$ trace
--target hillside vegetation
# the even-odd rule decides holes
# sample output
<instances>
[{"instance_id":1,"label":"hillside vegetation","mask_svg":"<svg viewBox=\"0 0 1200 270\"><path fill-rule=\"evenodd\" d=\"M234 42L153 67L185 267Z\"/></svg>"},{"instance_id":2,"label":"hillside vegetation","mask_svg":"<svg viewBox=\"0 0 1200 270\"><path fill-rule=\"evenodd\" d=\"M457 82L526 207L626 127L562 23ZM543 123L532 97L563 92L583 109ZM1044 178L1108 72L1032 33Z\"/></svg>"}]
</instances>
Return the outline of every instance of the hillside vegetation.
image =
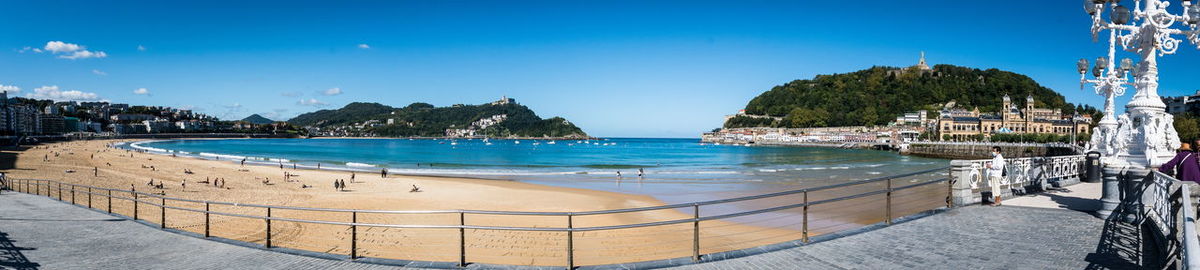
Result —
<instances>
[{"instance_id":1,"label":"hillside vegetation","mask_svg":"<svg viewBox=\"0 0 1200 270\"><path fill-rule=\"evenodd\" d=\"M949 65L937 65L930 71L922 72L913 68L877 67L843 74L819 75L812 79L794 81L774 87L751 100L745 108L747 114L782 117L782 121L768 118L734 117L725 123L725 127L805 127L881 125L893 120L902 113L925 109L935 116L941 105L951 101L964 108L978 107L983 113L998 112L1002 104L1002 97L1006 94L1012 98L1014 104L1024 107L1025 96L1032 95L1038 108L1057 108L1068 114L1075 112L1091 114L1099 120L1097 110L1090 106L1079 106L1066 102L1063 96L1048 88L1044 87L1025 75L994 69L985 70Z\"/></svg>"},{"instance_id":2,"label":"hillside vegetation","mask_svg":"<svg viewBox=\"0 0 1200 270\"><path fill-rule=\"evenodd\" d=\"M565 119L558 117L542 119L527 107L516 103L471 105L457 105L449 107L436 107L427 103L413 103L400 109L376 103L354 102L339 109L318 111L300 115L287 122L298 126L326 127L348 125L377 119L382 125L371 127L366 130L377 135L398 137L409 136L445 136L446 129L460 129L469 127L474 122L497 115L506 115L506 119L498 123L478 130L475 134L493 137L587 137L586 133ZM387 124L390 118L393 124Z\"/></svg>"}]
</instances>

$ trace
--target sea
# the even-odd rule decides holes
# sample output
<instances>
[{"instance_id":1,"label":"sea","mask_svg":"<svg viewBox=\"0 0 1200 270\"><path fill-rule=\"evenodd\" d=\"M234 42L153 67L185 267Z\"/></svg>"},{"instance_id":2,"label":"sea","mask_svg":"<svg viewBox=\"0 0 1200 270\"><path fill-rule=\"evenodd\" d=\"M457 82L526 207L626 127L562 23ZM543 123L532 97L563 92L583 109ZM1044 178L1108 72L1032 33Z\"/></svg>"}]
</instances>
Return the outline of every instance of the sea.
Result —
<instances>
[{"instance_id":1,"label":"sea","mask_svg":"<svg viewBox=\"0 0 1200 270\"><path fill-rule=\"evenodd\" d=\"M139 141L122 146L157 153L239 162L243 159L252 164L308 168L351 170L376 173L385 168L395 174L466 177L525 182L556 186L649 195L669 203L677 203L764 193L789 189L834 184L949 166L949 160L899 155L894 152L872 150L806 147L725 145L702 142L698 139L678 138L609 138L598 140L430 139L399 139L224 139Z\"/></svg>"}]
</instances>

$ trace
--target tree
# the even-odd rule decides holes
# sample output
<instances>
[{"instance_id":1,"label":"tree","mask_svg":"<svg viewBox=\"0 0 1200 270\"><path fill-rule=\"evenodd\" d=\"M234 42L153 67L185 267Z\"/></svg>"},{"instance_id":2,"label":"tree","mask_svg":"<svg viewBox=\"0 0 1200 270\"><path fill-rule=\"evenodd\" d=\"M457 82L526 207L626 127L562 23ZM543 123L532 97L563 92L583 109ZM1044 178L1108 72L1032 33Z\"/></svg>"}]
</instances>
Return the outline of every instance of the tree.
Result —
<instances>
[{"instance_id":1,"label":"tree","mask_svg":"<svg viewBox=\"0 0 1200 270\"><path fill-rule=\"evenodd\" d=\"M1193 141L1198 138L1200 138L1200 124L1197 123L1197 118L1189 114L1181 114L1175 115L1174 122L1174 126L1180 138L1184 141Z\"/></svg>"},{"instance_id":2,"label":"tree","mask_svg":"<svg viewBox=\"0 0 1200 270\"><path fill-rule=\"evenodd\" d=\"M827 121L829 118L829 113L822 109L817 109L795 108L786 116L785 120L787 123L787 127L797 128L810 127L822 127L827 126Z\"/></svg>"}]
</instances>

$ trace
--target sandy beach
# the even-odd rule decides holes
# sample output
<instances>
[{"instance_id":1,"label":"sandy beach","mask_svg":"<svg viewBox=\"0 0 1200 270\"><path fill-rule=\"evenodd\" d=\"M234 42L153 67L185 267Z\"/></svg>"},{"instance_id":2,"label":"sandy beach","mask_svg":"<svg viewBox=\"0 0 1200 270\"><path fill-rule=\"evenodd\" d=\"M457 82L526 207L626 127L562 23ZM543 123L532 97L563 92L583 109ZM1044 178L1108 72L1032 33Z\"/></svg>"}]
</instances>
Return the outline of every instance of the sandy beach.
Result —
<instances>
[{"instance_id":1,"label":"sandy beach","mask_svg":"<svg viewBox=\"0 0 1200 270\"><path fill-rule=\"evenodd\" d=\"M357 173L352 181L350 172L281 168L277 166L242 166L236 163L141 153L105 147L119 140L97 140L45 144L21 151L4 151L15 158L12 169L5 170L9 178L47 179L91 186L164 193L167 197L269 205L373 210L479 210L575 212L664 205L649 196L539 185L514 181L392 175L385 178L377 173ZM690 256L692 251L692 223L673 225L575 233L575 264L594 265L664 259ZM566 265L566 233L475 230L466 230L466 254L468 262L523 265ZM457 261L459 254L458 229L420 229L358 228L358 256L429 261ZM701 253L728 251L801 238L799 209L734 219L701 222ZM883 195L878 195L817 206L810 210L809 229L812 236L883 221ZM271 229L274 246L340 254L350 253L349 226L274 222ZM607 226L691 218L690 208L619 214L575 217L574 227ZM897 217L939 207L945 197L944 185L931 185L897 193L893 200L893 216ZM214 236L264 244L266 226L262 220L213 216L211 232ZM564 217L469 215L464 220L469 225L540 227L566 227ZM458 225L458 214L393 215L364 213L357 216L360 223ZM203 214L167 209L167 227L203 233ZM279 217L350 222L350 213L340 213L276 210L271 215ZM214 206L212 210L263 216L261 208ZM142 205L140 218L156 223L161 222L159 208ZM811 195L810 201L878 187L869 185L857 190L843 190ZM799 197L789 196L745 204L768 205L799 202ZM131 215L132 203L113 201L113 212ZM334 179L345 179L347 191L334 190ZM217 177L226 180L224 189L211 184ZM203 209L203 205L179 202L177 206ZM91 204L102 210L106 203L97 198ZM147 185L152 180L165 186L160 190ZM77 204L85 205L83 195L77 195ZM421 192L409 192L415 184Z\"/></svg>"}]
</instances>

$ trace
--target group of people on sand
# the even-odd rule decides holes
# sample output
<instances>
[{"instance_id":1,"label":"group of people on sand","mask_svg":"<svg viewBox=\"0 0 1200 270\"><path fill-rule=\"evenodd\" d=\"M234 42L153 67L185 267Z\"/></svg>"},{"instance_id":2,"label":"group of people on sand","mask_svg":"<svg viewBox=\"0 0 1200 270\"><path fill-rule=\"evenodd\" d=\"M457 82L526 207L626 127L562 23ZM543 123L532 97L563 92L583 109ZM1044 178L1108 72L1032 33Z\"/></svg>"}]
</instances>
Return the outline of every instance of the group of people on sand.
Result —
<instances>
[{"instance_id":1,"label":"group of people on sand","mask_svg":"<svg viewBox=\"0 0 1200 270\"><path fill-rule=\"evenodd\" d=\"M225 182L224 178L214 178L216 179L211 179L211 183L212 183L214 187L223 188L225 187ZM210 182L210 178L206 176L206 180L204 182L200 182L206 184Z\"/></svg>"},{"instance_id":2,"label":"group of people on sand","mask_svg":"<svg viewBox=\"0 0 1200 270\"><path fill-rule=\"evenodd\" d=\"M1185 142L1181 143L1181 147L1177 151L1176 156L1161 166L1157 169L1161 172L1172 176L1179 180L1186 181L1200 182L1200 138L1190 144Z\"/></svg>"},{"instance_id":3,"label":"group of people on sand","mask_svg":"<svg viewBox=\"0 0 1200 270\"><path fill-rule=\"evenodd\" d=\"M334 186L336 190L341 191L345 191L346 186L347 187L343 179L336 179L334 182Z\"/></svg>"}]
</instances>

